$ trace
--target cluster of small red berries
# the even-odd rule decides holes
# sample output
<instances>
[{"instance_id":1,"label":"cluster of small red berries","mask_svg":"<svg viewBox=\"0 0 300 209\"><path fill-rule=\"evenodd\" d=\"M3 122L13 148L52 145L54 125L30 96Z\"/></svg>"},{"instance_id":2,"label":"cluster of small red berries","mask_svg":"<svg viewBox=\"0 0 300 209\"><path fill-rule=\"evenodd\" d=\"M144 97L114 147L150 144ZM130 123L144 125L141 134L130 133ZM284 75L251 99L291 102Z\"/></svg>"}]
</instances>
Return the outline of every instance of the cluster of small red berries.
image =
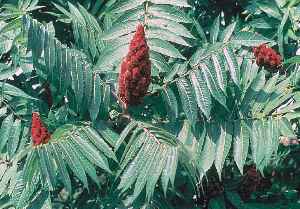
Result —
<instances>
[{"instance_id":1,"label":"cluster of small red berries","mask_svg":"<svg viewBox=\"0 0 300 209\"><path fill-rule=\"evenodd\" d=\"M271 70L278 69L281 65L281 57L276 51L271 48L270 48L265 44L261 44L260 46L256 47L253 48L253 52L255 56L257 65L259 66L263 66L269 69L273 69Z\"/></svg>"},{"instance_id":2,"label":"cluster of small red berries","mask_svg":"<svg viewBox=\"0 0 300 209\"><path fill-rule=\"evenodd\" d=\"M119 96L125 106L125 110L129 105L137 105L141 103L143 98L146 94L151 80L151 63L149 57L149 48L146 41L145 37L144 26L139 24L133 38L130 43L128 55L124 59L121 66L121 71L119 77Z\"/></svg>"},{"instance_id":3,"label":"cluster of small red berries","mask_svg":"<svg viewBox=\"0 0 300 209\"><path fill-rule=\"evenodd\" d=\"M51 135L48 131L46 127L43 125L38 112L33 112L32 115L31 135L34 147L35 146L42 144L47 144L51 137Z\"/></svg>"}]
</instances>

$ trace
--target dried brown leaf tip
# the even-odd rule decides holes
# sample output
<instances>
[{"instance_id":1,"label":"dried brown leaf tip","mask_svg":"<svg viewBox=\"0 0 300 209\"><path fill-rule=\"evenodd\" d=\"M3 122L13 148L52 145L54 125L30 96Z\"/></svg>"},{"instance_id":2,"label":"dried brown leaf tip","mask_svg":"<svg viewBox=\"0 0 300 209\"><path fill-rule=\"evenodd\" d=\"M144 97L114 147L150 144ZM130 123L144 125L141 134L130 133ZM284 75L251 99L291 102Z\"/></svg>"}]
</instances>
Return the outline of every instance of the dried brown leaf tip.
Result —
<instances>
[{"instance_id":1,"label":"dried brown leaf tip","mask_svg":"<svg viewBox=\"0 0 300 209\"><path fill-rule=\"evenodd\" d=\"M121 66L121 71L119 77L119 96L124 104L126 110L128 106L137 105L142 102L143 98L146 94L151 80L151 63L149 57L149 48L146 41L145 36L144 26L140 23L137 28L133 38L130 43L128 55L124 59Z\"/></svg>"}]
</instances>

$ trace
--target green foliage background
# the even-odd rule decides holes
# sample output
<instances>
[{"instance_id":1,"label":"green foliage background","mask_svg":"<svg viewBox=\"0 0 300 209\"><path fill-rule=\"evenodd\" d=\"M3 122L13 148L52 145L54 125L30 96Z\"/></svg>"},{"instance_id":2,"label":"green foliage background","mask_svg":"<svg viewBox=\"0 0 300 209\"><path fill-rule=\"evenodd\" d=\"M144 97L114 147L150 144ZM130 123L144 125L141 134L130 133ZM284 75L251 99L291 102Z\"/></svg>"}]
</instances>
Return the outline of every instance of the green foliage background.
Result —
<instances>
[{"instance_id":1,"label":"green foliage background","mask_svg":"<svg viewBox=\"0 0 300 209\"><path fill-rule=\"evenodd\" d=\"M300 8L298 0L246 1L223 0L219 1L205 0L69 0L2 0L1 4L0 23L0 117L1 121L0 138L0 208L91 208L198 209L202 208L217 209L299 208L300 173L299 166L299 145L285 146L280 145L280 140L285 139L296 143L299 136L300 99L299 88L299 56L297 52L299 40ZM152 79L148 94L141 105L129 108L129 116L124 114L116 96L118 76L121 61L127 55L129 43L139 22L145 25L147 42L150 48ZM280 71L276 72L256 66L252 48L264 43L272 47L284 58ZM30 136L31 114L37 110L53 136L48 144L33 147ZM242 200L241 188L247 175L247 170L254 165L266 184L251 193L250 198Z\"/></svg>"}]
</instances>

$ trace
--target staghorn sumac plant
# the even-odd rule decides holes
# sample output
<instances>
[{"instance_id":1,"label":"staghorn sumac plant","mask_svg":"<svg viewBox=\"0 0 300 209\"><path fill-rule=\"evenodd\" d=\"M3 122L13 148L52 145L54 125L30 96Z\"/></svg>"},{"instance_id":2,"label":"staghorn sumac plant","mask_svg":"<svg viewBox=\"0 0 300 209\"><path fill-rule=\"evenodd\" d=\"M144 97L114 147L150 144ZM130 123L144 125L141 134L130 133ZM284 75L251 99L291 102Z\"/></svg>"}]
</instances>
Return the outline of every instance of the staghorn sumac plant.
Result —
<instances>
[{"instance_id":1,"label":"staghorn sumac plant","mask_svg":"<svg viewBox=\"0 0 300 209\"><path fill-rule=\"evenodd\" d=\"M138 209L180 209L299 208L298 189L299 164L296 156L298 152L299 124L299 89L297 85L299 57L294 55L298 46L298 1L225 1L206 1L180 0L114 0L102 1L72 0L68 1L14 0L1 0L0 40L0 208L23 208ZM281 147L282 139L293 142Z\"/></svg>"}]
</instances>

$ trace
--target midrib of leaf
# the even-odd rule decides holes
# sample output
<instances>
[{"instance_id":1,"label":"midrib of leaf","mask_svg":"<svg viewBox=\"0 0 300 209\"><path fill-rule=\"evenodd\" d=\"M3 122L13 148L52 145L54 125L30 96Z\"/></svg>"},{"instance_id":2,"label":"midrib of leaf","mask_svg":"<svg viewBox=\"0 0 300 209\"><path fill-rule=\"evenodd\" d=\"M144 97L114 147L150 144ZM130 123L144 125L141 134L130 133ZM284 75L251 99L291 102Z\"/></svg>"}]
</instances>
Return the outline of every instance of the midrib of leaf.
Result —
<instances>
[{"instance_id":1,"label":"midrib of leaf","mask_svg":"<svg viewBox=\"0 0 300 209\"><path fill-rule=\"evenodd\" d=\"M58 151L56 147L53 143L50 143L49 146L52 146L52 149L56 163L59 172L62 177L61 177L63 182L66 187L66 188L70 193L71 191L71 181L63 159L62 159L61 155Z\"/></svg>"},{"instance_id":2,"label":"midrib of leaf","mask_svg":"<svg viewBox=\"0 0 300 209\"><path fill-rule=\"evenodd\" d=\"M187 108L186 109L187 116L190 121L192 126L195 124L197 115L197 111L194 110L195 106L192 101L193 97L192 98L191 92L188 92L187 89L189 86L187 86L186 80L181 79L176 83L178 83L180 88L180 89L181 94L182 92L183 104L188 104ZM187 101L184 100L186 99Z\"/></svg>"},{"instance_id":3,"label":"midrib of leaf","mask_svg":"<svg viewBox=\"0 0 300 209\"><path fill-rule=\"evenodd\" d=\"M163 189L165 195L166 197L166 194L169 182L170 182L173 187L174 185L174 181L176 173L177 163L178 158L177 148L175 147L171 147L168 151L164 168L162 172L161 181Z\"/></svg>"},{"instance_id":4,"label":"midrib of leaf","mask_svg":"<svg viewBox=\"0 0 300 209\"><path fill-rule=\"evenodd\" d=\"M117 160L114 154L114 153L111 148L108 144L106 144L105 140L99 135L98 134L95 130L91 130L91 128L89 127L85 127L80 130L85 133L88 139L101 151L107 156L111 158L117 162Z\"/></svg>"},{"instance_id":5,"label":"midrib of leaf","mask_svg":"<svg viewBox=\"0 0 300 209\"><path fill-rule=\"evenodd\" d=\"M171 93L168 91L172 91L172 90L164 88L163 91L165 96L166 96L168 104L168 107L166 108L170 108L174 114L175 118L179 117L178 116L178 108L176 98L174 94L173 96L175 97L175 101L173 100L172 99L170 95Z\"/></svg>"},{"instance_id":6,"label":"midrib of leaf","mask_svg":"<svg viewBox=\"0 0 300 209\"><path fill-rule=\"evenodd\" d=\"M53 183L53 179L50 173L50 169L47 165L46 158L46 154L43 148L43 147L39 148L37 150L39 157L39 162L42 175L45 179L48 184L50 190L53 190L54 186Z\"/></svg>"},{"instance_id":7,"label":"midrib of leaf","mask_svg":"<svg viewBox=\"0 0 300 209\"><path fill-rule=\"evenodd\" d=\"M265 163L263 164L267 165L268 164L273 152L273 143L272 145L274 134L275 136L274 131L273 122L271 117L269 117L265 131L266 131L266 141L265 145L266 143L265 154L265 160L264 158Z\"/></svg>"},{"instance_id":8,"label":"midrib of leaf","mask_svg":"<svg viewBox=\"0 0 300 209\"><path fill-rule=\"evenodd\" d=\"M251 140L252 156L255 164L258 164L258 158L257 160L258 150L258 141L260 140L258 130L259 126L258 128L258 121L254 121L251 135Z\"/></svg>"},{"instance_id":9,"label":"midrib of leaf","mask_svg":"<svg viewBox=\"0 0 300 209\"><path fill-rule=\"evenodd\" d=\"M136 121L132 120L125 128L121 133L119 138L115 146L115 150L118 150L121 145L124 141L125 139L128 135L133 129L135 127L138 125Z\"/></svg>"},{"instance_id":10,"label":"midrib of leaf","mask_svg":"<svg viewBox=\"0 0 300 209\"><path fill-rule=\"evenodd\" d=\"M224 95L221 90L220 90L215 82L214 77L211 73L210 70L206 64L202 63L201 62L199 66L203 73L203 74L205 78L207 85L213 97L221 104L226 108L226 99Z\"/></svg>"},{"instance_id":11,"label":"midrib of leaf","mask_svg":"<svg viewBox=\"0 0 300 209\"><path fill-rule=\"evenodd\" d=\"M257 129L259 136L257 146L257 164L259 168L260 166L261 168L265 153L265 140L266 134L264 130L265 126L265 121L263 120L259 120L258 126L259 128Z\"/></svg>"},{"instance_id":12,"label":"midrib of leaf","mask_svg":"<svg viewBox=\"0 0 300 209\"><path fill-rule=\"evenodd\" d=\"M234 64L232 59L236 59L230 56L230 54L233 54L229 52L230 48L224 47L223 52L224 55L227 63L229 67L229 71L232 78L235 83L235 84L239 85L239 80L240 80L238 71L237 67L238 69L238 63Z\"/></svg>"},{"instance_id":13,"label":"midrib of leaf","mask_svg":"<svg viewBox=\"0 0 300 209\"><path fill-rule=\"evenodd\" d=\"M195 86L196 99L198 103L198 105L205 115L208 118L210 114L210 105L211 107L210 95L208 91L206 92L204 93L203 90L200 85L201 85L200 83L199 72L193 71L190 74L191 80L193 84L194 88ZM198 75L195 74L198 73ZM205 84L205 86L204 89L206 86ZM205 94L206 93L206 96Z\"/></svg>"},{"instance_id":14,"label":"midrib of leaf","mask_svg":"<svg viewBox=\"0 0 300 209\"><path fill-rule=\"evenodd\" d=\"M199 162L198 162L201 168L203 169L201 174L200 179L201 179L206 172L210 169L214 162L216 153L216 145L211 137L212 136L207 135L206 138L204 146L202 152L200 153Z\"/></svg>"},{"instance_id":15,"label":"midrib of leaf","mask_svg":"<svg viewBox=\"0 0 300 209\"><path fill-rule=\"evenodd\" d=\"M227 43L221 43L223 44L219 47L215 47L212 51L211 49L209 52L210 53L202 54L200 59L198 59L197 64L196 64L192 66L190 66L194 69L198 69L200 67L200 63L203 63L203 61L211 57L212 54L220 54L223 50L225 48L229 45L230 45L230 42L225 42Z\"/></svg>"},{"instance_id":16,"label":"midrib of leaf","mask_svg":"<svg viewBox=\"0 0 300 209\"><path fill-rule=\"evenodd\" d=\"M131 161L124 172L121 176L121 181L118 187L120 189L122 189L122 193L126 191L135 181L138 176L139 169L143 168L142 167L143 159L145 155L145 153L151 144L152 143L146 142L145 143L139 151L133 160L134 161Z\"/></svg>"},{"instance_id":17,"label":"midrib of leaf","mask_svg":"<svg viewBox=\"0 0 300 209\"><path fill-rule=\"evenodd\" d=\"M231 141L228 137L228 135L226 127L226 121L223 127L223 124L221 127L221 134L217 143L216 148L216 156L215 163L216 167L219 177L220 180L221 178L222 170L224 163L229 151L231 145ZM232 139L232 136L229 136L230 138L231 139Z\"/></svg>"},{"instance_id":18,"label":"midrib of leaf","mask_svg":"<svg viewBox=\"0 0 300 209\"><path fill-rule=\"evenodd\" d=\"M166 162L166 154L168 150L168 149L164 148L166 147L160 146L159 154L155 156L155 159L154 159L150 170L154 173L151 175L150 179L148 179L146 187L146 195L148 198L149 201L152 196L155 188L155 185L157 182L160 176ZM157 164L154 162L158 162Z\"/></svg>"},{"instance_id":19,"label":"midrib of leaf","mask_svg":"<svg viewBox=\"0 0 300 209\"><path fill-rule=\"evenodd\" d=\"M243 174L243 169L248 153L249 140L245 134L247 134L247 129L245 126L247 125L242 121L237 121L239 122L235 122L235 124L234 129L238 129L240 130L236 130L234 134L234 158L238 168L241 174Z\"/></svg>"},{"instance_id":20,"label":"midrib of leaf","mask_svg":"<svg viewBox=\"0 0 300 209\"><path fill-rule=\"evenodd\" d=\"M226 69L222 69L221 65L216 55L212 55L211 57L212 57L213 62L216 72L217 78L217 82L218 80L219 85L223 92L225 91L225 85L222 71Z\"/></svg>"},{"instance_id":21,"label":"midrib of leaf","mask_svg":"<svg viewBox=\"0 0 300 209\"><path fill-rule=\"evenodd\" d=\"M88 184L86 175L84 170L82 166L77 157L75 158L77 159L72 158L76 156L73 152L74 151L70 150L70 145L67 145L67 142L62 143L64 144L59 144L59 148L60 147L67 158L67 163L70 167L74 173L83 183L86 188L88 188ZM68 151L66 148L67 146L69 149ZM69 155L72 153L73 157Z\"/></svg>"},{"instance_id":22,"label":"midrib of leaf","mask_svg":"<svg viewBox=\"0 0 300 209\"><path fill-rule=\"evenodd\" d=\"M0 153L2 150L5 146L9 138L10 128L13 124L13 114L11 114L7 116L2 122L0 132Z\"/></svg>"},{"instance_id":23,"label":"midrib of leaf","mask_svg":"<svg viewBox=\"0 0 300 209\"><path fill-rule=\"evenodd\" d=\"M86 141L80 137L76 132L72 137L71 135L72 141L72 142L78 145L78 147L81 147L81 151L85 156L86 158L96 165L105 170L108 172L111 172L107 164L103 158L92 145L91 145Z\"/></svg>"},{"instance_id":24,"label":"midrib of leaf","mask_svg":"<svg viewBox=\"0 0 300 209\"><path fill-rule=\"evenodd\" d=\"M137 178L134 191L134 197L138 197L138 196L147 182L147 174L148 176L151 171L149 169L151 168L152 164L152 163L156 163L158 162L153 162L154 157L155 157L160 146L158 145L154 142L152 142L152 147L150 147L147 151L144 156L144 162L141 170L140 171L139 175Z\"/></svg>"}]
</instances>

